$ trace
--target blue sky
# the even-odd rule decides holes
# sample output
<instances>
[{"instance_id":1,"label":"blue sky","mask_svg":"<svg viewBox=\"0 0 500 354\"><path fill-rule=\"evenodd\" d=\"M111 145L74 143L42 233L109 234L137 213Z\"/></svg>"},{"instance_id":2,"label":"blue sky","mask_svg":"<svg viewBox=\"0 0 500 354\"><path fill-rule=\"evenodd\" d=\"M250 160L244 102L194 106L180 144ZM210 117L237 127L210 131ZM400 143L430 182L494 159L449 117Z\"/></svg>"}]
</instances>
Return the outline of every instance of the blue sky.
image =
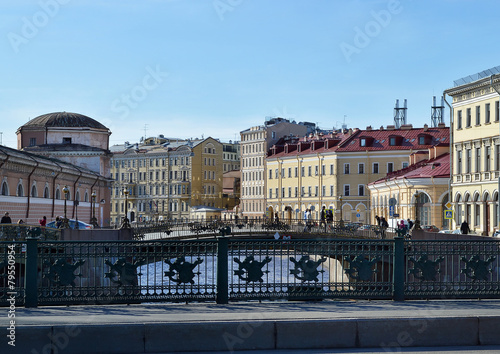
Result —
<instances>
[{"instance_id":1,"label":"blue sky","mask_svg":"<svg viewBox=\"0 0 500 354\"><path fill-rule=\"evenodd\" d=\"M362 128L393 124L395 99L408 99L408 122L419 127L430 123L432 95L439 96L459 78L499 65L498 17L500 2L492 0L146 0L15 0L0 4L0 108L2 143L16 148L16 129L30 119L42 114L59 111L77 112L96 119L111 129L111 144L138 141L144 134L184 138L210 136L225 141L239 139L239 132L252 126L262 124L266 116L278 116L317 123L321 128L339 127L345 122L350 127Z\"/></svg>"}]
</instances>

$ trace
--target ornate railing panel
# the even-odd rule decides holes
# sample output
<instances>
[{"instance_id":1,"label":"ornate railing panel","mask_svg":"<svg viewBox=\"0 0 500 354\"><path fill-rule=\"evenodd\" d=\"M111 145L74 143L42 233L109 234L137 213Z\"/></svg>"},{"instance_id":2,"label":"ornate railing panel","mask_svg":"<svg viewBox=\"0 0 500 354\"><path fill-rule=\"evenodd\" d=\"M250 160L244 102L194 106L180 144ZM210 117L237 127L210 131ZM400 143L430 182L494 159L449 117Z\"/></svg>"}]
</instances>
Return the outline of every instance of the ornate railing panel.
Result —
<instances>
[{"instance_id":1,"label":"ornate railing panel","mask_svg":"<svg viewBox=\"0 0 500 354\"><path fill-rule=\"evenodd\" d=\"M229 299L314 299L348 297L353 298L392 298L392 276L393 250L391 241L331 240L314 240L308 241L298 240L261 241L245 240L232 240L229 244Z\"/></svg>"},{"instance_id":2,"label":"ornate railing panel","mask_svg":"<svg viewBox=\"0 0 500 354\"><path fill-rule=\"evenodd\" d=\"M128 303L158 301L192 301L215 300L215 286L214 281L216 277L214 268L207 267L206 264L216 264L216 241L211 241L105 242L61 242L39 243L38 264L41 270L38 281L38 304L115 303Z\"/></svg>"},{"instance_id":3,"label":"ornate railing panel","mask_svg":"<svg viewBox=\"0 0 500 354\"><path fill-rule=\"evenodd\" d=\"M11 242L0 242L0 306L24 305L24 279L25 249L26 245L22 242L15 241Z\"/></svg>"},{"instance_id":4,"label":"ornate railing panel","mask_svg":"<svg viewBox=\"0 0 500 354\"><path fill-rule=\"evenodd\" d=\"M483 241L410 241L405 244L405 266L406 270L405 285L405 298L500 298L500 242L493 240Z\"/></svg>"}]
</instances>

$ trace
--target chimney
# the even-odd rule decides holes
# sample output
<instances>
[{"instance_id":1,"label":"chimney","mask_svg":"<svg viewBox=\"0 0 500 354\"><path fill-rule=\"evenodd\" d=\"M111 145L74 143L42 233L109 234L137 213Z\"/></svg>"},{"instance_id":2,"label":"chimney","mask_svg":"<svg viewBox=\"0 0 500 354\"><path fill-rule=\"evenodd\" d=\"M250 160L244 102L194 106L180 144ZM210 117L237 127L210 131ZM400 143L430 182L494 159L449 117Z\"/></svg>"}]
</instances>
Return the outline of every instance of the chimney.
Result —
<instances>
[{"instance_id":1,"label":"chimney","mask_svg":"<svg viewBox=\"0 0 500 354\"><path fill-rule=\"evenodd\" d=\"M428 125L426 124L424 124L423 131L428 131Z\"/></svg>"},{"instance_id":2,"label":"chimney","mask_svg":"<svg viewBox=\"0 0 500 354\"><path fill-rule=\"evenodd\" d=\"M412 125L413 124L403 124L400 129L403 130L411 130L413 128Z\"/></svg>"},{"instance_id":3,"label":"chimney","mask_svg":"<svg viewBox=\"0 0 500 354\"><path fill-rule=\"evenodd\" d=\"M372 129L371 125L366 127L366 131L372 131Z\"/></svg>"},{"instance_id":4,"label":"chimney","mask_svg":"<svg viewBox=\"0 0 500 354\"><path fill-rule=\"evenodd\" d=\"M387 125L387 128L385 129L390 130L395 130L395 125Z\"/></svg>"},{"instance_id":5,"label":"chimney","mask_svg":"<svg viewBox=\"0 0 500 354\"><path fill-rule=\"evenodd\" d=\"M439 123L438 126L438 128L445 128L446 126L446 124L444 123Z\"/></svg>"}]
</instances>

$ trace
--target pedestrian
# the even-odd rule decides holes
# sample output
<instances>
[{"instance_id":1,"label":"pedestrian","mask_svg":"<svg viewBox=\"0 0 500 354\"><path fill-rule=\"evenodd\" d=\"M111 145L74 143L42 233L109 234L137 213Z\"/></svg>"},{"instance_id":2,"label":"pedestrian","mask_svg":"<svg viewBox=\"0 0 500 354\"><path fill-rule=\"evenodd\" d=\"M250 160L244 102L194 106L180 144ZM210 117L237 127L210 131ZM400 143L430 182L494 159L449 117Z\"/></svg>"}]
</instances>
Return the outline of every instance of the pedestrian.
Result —
<instances>
[{"instance_id":1,"label":"pedestrian","mask_svg":"<svg viewBox=\"0 0 500 354\"><path fill-rule=\"evenodd\" d=\"M4 216L1 218L0 223L5 224L12 224L12 221L10 217L8 212L5 212Z\"/></svg>"},{"instance_id":2,"label":"pedestrian","mask_svg":"<svg viewBox=\"0 0 500 354\"><path fill-rule=\"evenodd\" d=\"M381 238L384 239L385 239L385 232L388 227L389 226L387 221L383 215L380 219L381 234Z\"/></svg>"},{"instance_id":3,"label":"pedestrian","mask_svg":"<svg viewBox=\"0 0 500 354\"><path fill-rule=\"evenodd\" d=\"M46 216L43 216L43 218L39 220L39 222L40 226L45 227L47 222L47 220Z\"/></svg>"},{"instance_id":4,"label":"pedestrian","mask_svg":"<svg viewBox=\"0 0 500 354\"><path fill-rule=\"evenodd\" d=\"M326 216L327 216L326 212L326 208L327 207L323 206L320 214L320 225L324 226L326 231Z\"/></svg>"},{"instance_id":5,"label":"pedestrian","mask_svg":"<svg viewBox=\"0 0 500 354\"><path fill-rule=\"evenodd\" d=\"M331 209L328 209L327 212L327 222L329 223L333 223L333 213Z\"/></svg>"},{"instance_id":6,"label":"pedestrian","mask_svg":"<svg viewBox=\"0 0 500 354\"><path fill-rule=\"evenodd\" d=\"M278 223L279 223L279 216L277 211L275 214L275 222Z\"/></svg>"},{"instance_id":7,"label":"pedestrian","mask_svg":"<svg viewBox=\"0 0 500 354\"><path fill-rule=\"evenodd\" d=\"M414 224L413 221L408 218L407 220L408 224L409 231L410 230L411 230Z\"/></svg>"},{"instance_id":8,"label":"pedestrian","mask_svg":"<svg viewBox=\"0 0 500 354\"><path fill-rule=\"evenodd\" d=\"M60 228L62 224L62 220L61 217L57 216L55 222L55 226L56 228Z\"/></svg>"},{"instance_id":9,"label":"pedestrian","mask_svg":"<svg viewBox=\"0 0 500 354\"><path fill-rule=\"evenodd\" d=\"M460 227L462 234L467 234L471 231L470 230L469 226L466 220L464 220Z\"/></svg>"},{"instance_id":10,"label":"pedestrian","mask_svg":"<svg viewBox=\"0 0 500 354\"><path fill-rule=\"evenodd\" d=\"M378 227L379 226L381 225L381 218L377 215L375 217Z\"/></svg>"}]
</instances>

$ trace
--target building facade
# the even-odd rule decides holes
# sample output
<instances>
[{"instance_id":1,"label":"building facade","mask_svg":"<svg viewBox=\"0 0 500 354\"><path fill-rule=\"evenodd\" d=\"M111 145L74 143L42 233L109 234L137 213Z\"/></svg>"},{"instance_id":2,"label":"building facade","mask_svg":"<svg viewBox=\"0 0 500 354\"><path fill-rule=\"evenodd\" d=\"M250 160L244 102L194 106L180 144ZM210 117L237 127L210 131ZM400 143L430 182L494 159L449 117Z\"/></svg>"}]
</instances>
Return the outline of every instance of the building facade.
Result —
<instances>
[{"instance_id":1,"label":"building facade","mask_svg":"<svg viewBox=\"0 0 500 354\"><path fill-rule=\"evenodd\" d=\"M470 228L480 234L490 235L499 228L499 220L498 195L500 180L499 98L500 92L500 75L478 75L458 80L453 88L447 89L444 93L452 97L452 125L453 129L452 154L452 201L455 214L453 228L458 228L464 220L468 222Z\"/></svg>"},{"instance_id":2,"label":"building facade","mask_svg":"<svg viewBox=\"0 0 500 354\"><path fill-rule=\"evenodd\" d=\"M267 170L266 178L267 192L267 210L273 213L278 213L279 218L300 218L306 209L311 209L313 218L319 219L319 212L323 206L332 210L337 220L366 223L373 223L375 215L372 210L385 210L384 199L375 199L372 204L367 185L399 169L408 167L410 155L415 152L426 151L432 147L449 144L449 129L442 125L437 128L414 128L410 125L403 125L400 129L390 126L376 130L369 127L365 130L344 130L340 132L324 135L317 135L283 143L272 147L266 160Z\"/></svg>"},{"instance_id":3,"label":"building facade","mask_svg":"<svg viewBox=\"0 0 500 354\"><path fill-rule=\"evenodd\" d=\"M255 126L241 132L241 190L240 211L243 217L250 218L261 218L265 217L268 210L266 206L266 192L267 188L266 183L266 160L267 152L271 146L277 142L282 136L305 136L308 131L308 127L303 124L297 124L286 119L280 118L274 118L267 121L261 126Z\"/></svg>"},{"instance_id":4,"label":"building facade","mask_svg":"<svg viewBox=\"0 0 500 354\"><path fill-rule=\"evenodd\" d=\"M121 149L115 149L111 163L111 170L113 179L111 216L115 225L119 225L127 210L130 222L173 220L179 221L188 220L191 214L191 208L202 206L223 208L225 204L223 198L223 144L212 138L201 140L183 140L155 139L149 138L144 140L139 144L129 144ZM123 194L123 190L127 190L128 195Z\"/></svg>"}]
</instances>

